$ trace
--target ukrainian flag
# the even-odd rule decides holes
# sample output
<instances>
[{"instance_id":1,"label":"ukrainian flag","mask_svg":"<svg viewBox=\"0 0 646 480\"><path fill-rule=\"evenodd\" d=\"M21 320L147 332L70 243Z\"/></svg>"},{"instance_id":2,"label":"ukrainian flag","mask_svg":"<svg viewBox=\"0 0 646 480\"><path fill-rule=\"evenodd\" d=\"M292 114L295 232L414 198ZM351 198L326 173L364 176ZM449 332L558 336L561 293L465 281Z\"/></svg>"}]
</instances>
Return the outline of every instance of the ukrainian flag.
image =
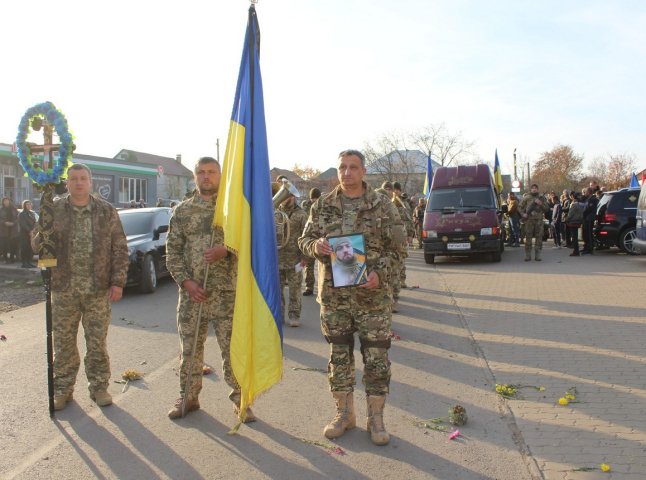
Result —
<instances>
[{"instance_id":1,"label":"ukrainian flag","mask_svg":"<svg viewBox=\"0 0 646 480\"><path fill-rule=\"evenodd\" d=\"M503 187L502 175L497 152L496 148L495 153L494 177L495 188L498 195L500 195L502 191Z\"/></svg>"},{"instance_id":2,"label":"ukrainian flag","mask_svg":"<svg viewBox=\"0 0 646 480\"><path fill-rule=\"evenodd\" d=\"M239 257L231 346L231 363L234 374L241 388L241 421L246 413L246 407L252 405L255 397L279 381L282 376L282 315L275 226L272 200L259 54L260 33L255 8L251 4L244 45L216 209L214 224L223 228L225 246Z\"/></svg>"},{"instance_id":3,"label":"ukrainian flag","mask_svg":"<svg viewBox=\"0 0 646 480\"><path fill-rule=\"evenodd\" d=\"M425 178L424 188L423 193L425 197L428 197L430 193L430 189L432 184L433 173L431 157L431 156L430 152L427 158L427 170Z\"/></svg>"}]
</instances>

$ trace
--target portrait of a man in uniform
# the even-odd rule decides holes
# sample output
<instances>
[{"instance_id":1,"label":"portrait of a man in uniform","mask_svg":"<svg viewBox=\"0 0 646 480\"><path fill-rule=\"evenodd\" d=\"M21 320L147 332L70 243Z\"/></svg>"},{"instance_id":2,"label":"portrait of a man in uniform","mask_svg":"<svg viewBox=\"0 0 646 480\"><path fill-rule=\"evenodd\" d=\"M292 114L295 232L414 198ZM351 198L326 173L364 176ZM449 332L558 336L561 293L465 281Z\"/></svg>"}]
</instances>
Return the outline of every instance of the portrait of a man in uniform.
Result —
<instances>
[{"instance_id":1,"label":"portrait of a man in uniform","mask_svg":"<svg viewBox=\"0 0 646 480\"><path fill-rule=\"evenodd\" d=\"M329 241L333 249L331 256L333 281L334 287L344 287L360 285L366 281L365 250L363 233L336 237L330 237Z\"/></svg>"}]
</instances>

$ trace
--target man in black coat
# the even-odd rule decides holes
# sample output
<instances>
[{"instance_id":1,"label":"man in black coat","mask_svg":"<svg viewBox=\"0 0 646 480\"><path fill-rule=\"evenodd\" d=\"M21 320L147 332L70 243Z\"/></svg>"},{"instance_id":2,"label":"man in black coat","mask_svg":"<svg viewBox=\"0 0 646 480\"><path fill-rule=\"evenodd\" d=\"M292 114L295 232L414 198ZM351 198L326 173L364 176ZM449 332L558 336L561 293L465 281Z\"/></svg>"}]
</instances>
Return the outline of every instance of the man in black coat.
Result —
<instances>
[{"instance_id":1,"label":"man in black coat","mask_svg":"<svg viewBox=\"0 0 646 480\"><path fill-rule=\"evenodd\" d=\"M594 246L593 230L596 217L597 208L599 200L597 198L594 194L594 190L589 187L583 190L585 198L585 205L583 215L582 233L583 235L584 247L581 253L584 254L593 254Z\"/></svg>"}]
</instances>

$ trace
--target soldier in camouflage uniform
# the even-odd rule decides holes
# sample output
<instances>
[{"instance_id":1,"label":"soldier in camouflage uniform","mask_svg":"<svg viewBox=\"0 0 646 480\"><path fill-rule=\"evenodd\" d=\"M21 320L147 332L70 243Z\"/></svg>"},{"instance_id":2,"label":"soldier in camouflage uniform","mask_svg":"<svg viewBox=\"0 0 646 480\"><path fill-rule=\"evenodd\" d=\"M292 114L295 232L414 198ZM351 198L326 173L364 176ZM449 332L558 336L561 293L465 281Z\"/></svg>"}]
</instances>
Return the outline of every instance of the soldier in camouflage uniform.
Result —
<instances>
[{"instance_id":1,"label":"soldier in camouflage uniform","mask_svg":"<svg viewBox=\"0 0 646 480\"><path fill-rule=\"evenodd\" d=\"M288 198L283 201L279 208L288 218L290 229L290 235L286 245L279 249L278 254L279 269L281 286L281 302L284 320L288 318L285 314L285 287L289 287L288 319L287 323L291 328L300 326L301 303L302 271L295 271L296 265L305 266L308 258L300 250L298 246L298 239L304 229L308 216L296 202L294 196L290 194Z\"/></svg>"},{"instance_id":2,"label":"soldier in camouflage uniform","mask_svg":"<svg viewBox=\"0 0 646 480\"><path fill-rule=\"evenodd\" d=\"M330 345L328 372L329 385L336 403L337 415L324 429L324 435L328 438L340 437L346 430L357 426L353 403L353 393L355 382L354 351L354 333L358 332L364 365L363 381L367 395L368 411L368 427L373 443L384 446L390 440L383 423L383 410L390 383L390 363L387 352L390 347L391 307L392 302L388 282L391 258L389 253L401 239L395 237L401 233L400 220L391 202L384 196L376 193L363 180L366 172L364 154L355 150L340 152L337 169L340 185L317 201L312 207L309 219L299 243L301 250L319 261L318 280L318 301L321 306L321 326L323 334ZM331 258L332 248L326 237L336 235L348 235L362 232L365 237L367 282L359 286L333 288Z\"/></svg>"},{"instance_id":3,"label":"soldier in camouflage uniform","mask_svg":"<svg viewBox=\"0 0 646 480\"><path fill-rule=\"evenodd\" d=\"M397 312L398 308L398 304L401 288L406 288L406 271L405 260L408 256L408 252L407 245L411 242L414 235L414 227L410 213L404 201L401 197L401 188L398 182L393 183L393 194L392 201L396 208L402 220L406 233L406 237L400 249L400 261L395 264L393 274L393 311Z\"/></svg>"},{"instance_id":4,"label":"soldier in camouflage uniform","mask_svg":"<svg viewBox=\"0 0 646 480\"><path fill-rule=\"evenodd\" d=\"M303 273L305 280L305 291L303 292L303 296L310 296L313 294L315 278L314 271L315 259L311 257L306 257L307 262L304 268ZM322 195L318 188L312 188L309 193L309 199L304 200L301 205L308 218L313 203Z\"/></svg>"},{"instance_id":5,"label":"soldier in camouflage uniform","mask_svg":"<svg viewBox=\"0 0 646 480\"><path fill-rule=\"evenodd\" d=\"M169 419L181 418L183 397L187 396L185 414L200 408L198 397L202 387L204 346L208 333L209 322L213 325L222 356L224 380L232 388L229 397L233 403L234 413L239 414L240 388L233 374L230 362L230 347L237 272L237 257L223 246L223 234L222 227L212 227L221 173L219 163L211 157L199 158L194 171L197 193L179 204L173 212L166 244L168 270L180 288L177 312L177 325L180 338L180 396L175 405L168 413ZM202 309L196 349L193 353L193 344L201 303ZM190 391L186 391L188 372L192 354L194 357L191 370ZM207 283L204 289L204 279L207 263L209 267ZM249 408L246 421L256 420Z\"/></svg>"},{"instance_id":6,"label":"soldier in camouflage uniform","mask_svg":"<svg viewBox=\"0 0 646 480\"><path fill-rule=\"evenodd\" d=\"M530 193L525 194L519 206L519 210L523 219L525 220L525 261L531 261L532 238L535 238L534 252L536 261L541 261L540 252L541 254L544 223L544 216L549 208L547 201L544 195L540 194L537 184L532 184L530 188Z\"/></svg>"},{"instance_id":7,"label":"soldier in camouflage uniform","mask_svg":"<svg viewBox=\"0 0 646 480\"><path fill-rule=\"evenodd\" d=\"M54 410L62 410L72 398L80 361L77 340L79 322L83 325L87 351L84 360L90 396L100 407L112 404L112 398L107 391L111 374L106 340L111 318L111 302L120 300L127 280L128 254L126 238L118 215L114 207L100 198L91 196L92 176L90 169L83 164L75 164L69 168L67 183L69 195L57 199L54 204L54 239L57 256L57 266L51 270L52 310L54 354ZM35 241L36 247L39 242L39 234Z\"/></svg>"}]
</instances>

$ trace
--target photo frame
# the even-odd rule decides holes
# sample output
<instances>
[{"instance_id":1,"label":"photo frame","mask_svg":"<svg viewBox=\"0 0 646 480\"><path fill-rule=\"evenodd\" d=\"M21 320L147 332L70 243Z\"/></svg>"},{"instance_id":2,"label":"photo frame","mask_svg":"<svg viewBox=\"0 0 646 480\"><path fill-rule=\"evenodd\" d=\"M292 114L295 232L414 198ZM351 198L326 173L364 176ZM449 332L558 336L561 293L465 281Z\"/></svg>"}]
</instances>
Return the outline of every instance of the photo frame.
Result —
<instances>
[{"instance_id":1,"label":"photo frame","mask_svg":"<svg viewBox=\"0 0 646 480\"><path fill-rule=\"evenodd\" d=\"M331 265L333 285L334 288L354 287L367 282L365 236L361 233L351 233L351 234L331 236L327 238L332 249L331 258Z\"/></svg>"}]
</instances>

